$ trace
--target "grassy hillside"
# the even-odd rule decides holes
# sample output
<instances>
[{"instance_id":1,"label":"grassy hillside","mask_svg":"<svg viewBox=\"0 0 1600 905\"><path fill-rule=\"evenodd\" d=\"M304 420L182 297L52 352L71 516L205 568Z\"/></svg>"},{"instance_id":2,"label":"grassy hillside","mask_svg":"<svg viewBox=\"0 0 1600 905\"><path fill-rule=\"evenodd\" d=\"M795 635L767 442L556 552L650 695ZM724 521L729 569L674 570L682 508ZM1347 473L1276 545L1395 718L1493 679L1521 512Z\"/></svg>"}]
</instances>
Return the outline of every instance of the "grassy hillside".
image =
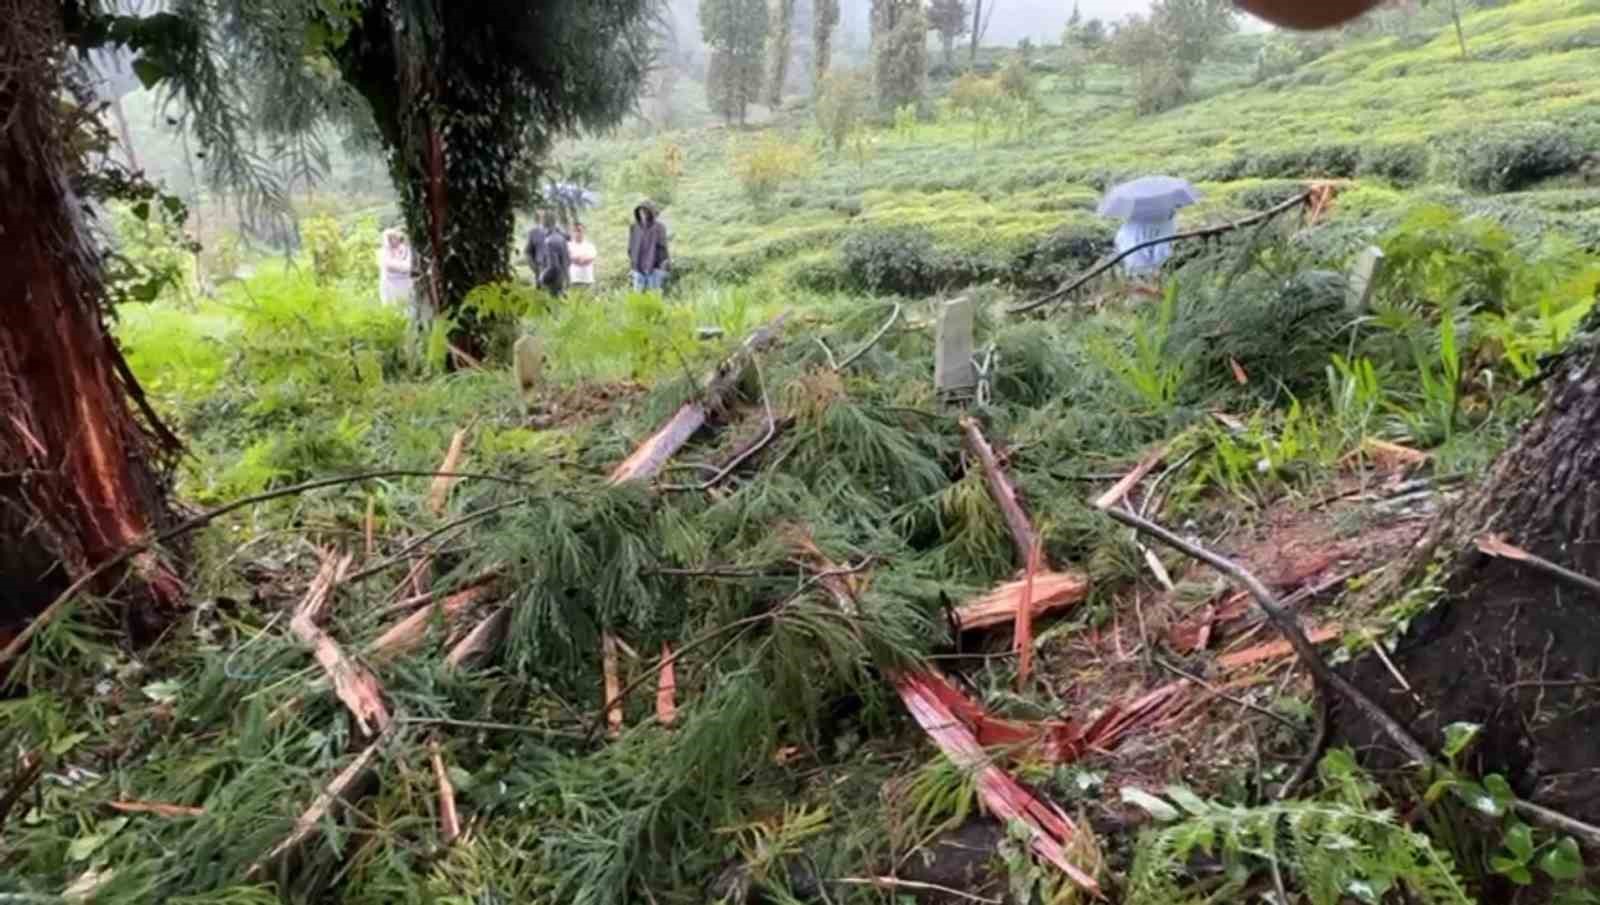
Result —
<instances>
[{"instance_id":1,"label":"grassy hillside","mask_svg":"<svg viewBox=\"0 0 1600 905\"><path fill-rule=\"evenodd\" d=\"M1127 73L1105 64L1090 65L1082 89L1072 88L1060 50L1037 51L1033 64L1045 113L1028 134L981 136L942 101L910 135L884 125L872 131L867 159L817 150L815 170L761 206L746 199L730 175L730 148L752 137L716 127L632 140L590 140L564 147L562 155L595 160L611 178L606 206L593 214L607 257L620 258L623 225L639 186L615 178L628 160L668 143L683 150L684 176L667 211L681 254L699 267L743 275L797 251L824 252L854 230L899 226L924 227L948 246L972 248L1011 260L1058 230L1110 231L1091 211L1101 187L1118 179L1159 171L1191 178L1209 194L1208 202L1185 212L1186 221L1211 220L1261 204L1260 181L1356 176L1360 188L1346 197L1351 217L1388 213L1407 199L1396 191L1466 204L1535 231L1552 225L1571 231L1591 248L1600 245L1599 196L1574 175L1507 186L1496 177L1500 161L1532 156L1537 142L1557 145L1562 167L1575 170L1579 154L1600 146L1600 3L1593 0L1527 0L1465 18L1471 58L1460 59L1453 29L1353 41L1288 74L1256 82L1248 58L1259 37L1239 37L1234 63L1218 64L1201 83L1202 99L1161 115L1137 116ZM759 129L781 130L785 141L816 147L821 143L806 100Z\"/></svg>"}]
</instances>

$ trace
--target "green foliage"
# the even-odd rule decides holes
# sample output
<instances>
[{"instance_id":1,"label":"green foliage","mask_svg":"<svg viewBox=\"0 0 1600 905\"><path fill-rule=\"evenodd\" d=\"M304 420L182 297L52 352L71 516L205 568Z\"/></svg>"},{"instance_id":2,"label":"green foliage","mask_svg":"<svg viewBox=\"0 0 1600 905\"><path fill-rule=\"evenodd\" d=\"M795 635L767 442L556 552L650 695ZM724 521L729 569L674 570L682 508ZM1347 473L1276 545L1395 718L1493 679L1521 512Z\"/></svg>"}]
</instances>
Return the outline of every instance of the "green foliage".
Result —
<instances>
[{"instance_id":1,"label":"green foliage","mask_svg":"<svg viewBox=\"0 0 1600 905\"><path fill-rule=\"evenodd\" d=\"M738 147L730 153L730 162L734 176L748 198L756 204L768 204L780 188L803 179L811 173L815 162L811 149L804 144L776 133L769 132L754 140L738 142Z\"/></svg>"},{"instance_id":2,"label":"green foliage","mask_svg":"<svg viewBox=\"0 0 1600 905\"><path fill-rule=\"evenodd\" d=\"M814 113L818 127L834 152L839 153L851 135L858 130L869 103L869 85L865 76L855 71L829 72L819 83L814 104Z\"/></svg>"},{"instance_id":3,"label":"green foliage","mask_svg":"<svg viewBox=\"0 0 1600 905\"><path fill-rule=\"evenodd\" d=\"M1112 57L1136 74L1136 111L1143 114L1159 113L1179 106L1188 99L1193 81L1202 62L1215 53L1222 39L1238 28L1232 5L1218 0L1156 0L1147 16L1131 15L1118 29L1111 45Z\"/></svg>"},{"instance_id":4,"label":"green foliage","mask_svg":"<svg viewBox=\"0 0 1600 905\"><path fill-rule=\"evenodd\" d=\"M684 175L684 155L682 147L672 141L663 141L642 152L619 168L614 178L614 184L626 194L648 198L664 206L670 205L675 197L678 186Z\"/></svg>"},{"instance_id":5,"label":"green foliage","mask_svg":"<svg viewBox=\"0 0 1600 905\"><path fill-rule=\"evenodd\" d=\"M176 197L151 195L131 202L117 202L110 205L111 225L116 247L108 262L106 280L109 295L117 302L152 302L168 290L184 301L189 299L198 245L184 235L183 228L187 215L184 205Z\"/></svg>"},{"instance_id":6,"label":"green foliage","mask_svg":"<svg viewBox=\"0 0 1600 905\"><path fill-rule=\"evenodd\" d=\"M927 78L926 39L929 23L920 0L875 0L875 7L882 7L881 15L888 20L875 28L873 42L873 81L879 113L887 116L906 104L919 106L925 101Z\"/></svg>"},{"instance_id":7,"label":"green foliage","mask_svg":"<svg viewBox=\"0 0 1600 905\"><path fill-rule=\"evenodd\" d=\"M711 52L706 77L707 96L712 109L729 122L745 123L749 105L760 101L765 75L765 48L769 27L768 0L700 0L699 17L703 39Z\"/></svg>"},{"instance_id":8,"label":"green foliage","mask_svg":"<svg viewBox=\"0 0 1600 905\"><path fill-rule=\"evenodd\" d=\"M938 247L928 231L917 228L880 228L864 227L851 232L842 245L840 253L845 275L853 286L872 293L892 293L910 296L927 295L976 281L990 270L983 261L971 255Z\"/></svg>"},{"instance_id":9,"label":"green foliage","mask_svg":"<svg viewBox=\"0 0 1600 905\"><path fill-rule=\"evenodd\" d=\"M1157 816L1170 825L1142 833L1129 882L1129 902L1146 905L1209 901L1227 897L1226 890L1240 896L1253 877L1266 875L1276 865L1286 884L1301 891L1315 905L1334 905L1348 898L1381 902L1392 890L1403 889L1413 901L1467 905L1472 902L1448 853L1435 847L1427 836L1409 829L1375 801L1376 788L1361 775L1350 753L1336 750L1325 757L1319 770L1328 791L1322 800L1273 803L1252 808L1207 802L1182 787L1169 787L1165 794L1170 801ZM1199 852L1223 860L1225 884L1209 898L1186 892L1180 878L1180 867Z\"/></svg>"},{"instance_id":10,"label":"green foliage","mask_svg":"<svg viewBox=\"0 0 1600 905\"><path fill-rule=\"evenodd\" d=\"M1175 282L1168 287L1152 316L1135 321L1130 331L1131 348L1108 338L1096 338L1088 347L1103 367L1118 377L1139 400L1156 412L1166 414L1176 405L1185 381L1186 361L1171 354L1169 343L1178 309L1178 288Z\"/></svg>"},{"instance_id":11,"label":"green foliage","mask_svg":"<svg viewBox=\"0 0 1600 905\"><path fill-rule=\"evenodd\" d=\"M1586 143L1572 129L1544 124L1529 124L1518 129L1499 132L1477 132L1456 147L1456 166L1461 184L1469 188L1486 192L1506 192L1521 189L1541 179L1574 171L1587 155Z\"/></svg>"},{"instance_id":12,"label":"green foliage","mask_svg":"<svg viewBox=\"0 0 1600 905\"><path fill-rule=\"evenodd\" d=\"M346 229L331 215L324 214L308 218L300 225L302 240L311 258L312 272L318 285L327 287L346 280L363 287L375 287L378 277L377 257L380 237L376 221L371 218L361 219Z\"/></svg>"}]
</instances>

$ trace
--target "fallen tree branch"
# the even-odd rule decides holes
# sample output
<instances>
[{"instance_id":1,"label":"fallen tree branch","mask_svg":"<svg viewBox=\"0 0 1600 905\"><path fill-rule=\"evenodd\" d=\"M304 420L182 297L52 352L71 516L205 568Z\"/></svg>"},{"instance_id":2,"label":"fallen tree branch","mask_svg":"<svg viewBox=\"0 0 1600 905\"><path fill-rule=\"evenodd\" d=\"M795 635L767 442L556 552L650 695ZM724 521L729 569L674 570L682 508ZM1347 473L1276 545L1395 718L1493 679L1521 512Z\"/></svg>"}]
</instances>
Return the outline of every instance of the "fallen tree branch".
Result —
<instances>
[{"instance_id":1,"label":"fallen tree branch","mask_svg":"<svg viewBox=\"0 0 1600 905\"><path fill-rule=\"evenodd\" d=\"M496 591L494 584L484 583L457 592L435 605L422 607L396 624L371 643L367 651L370 656L383 658L396 656L413 649L425 639L428 625L436 615L448 624L454 621L475 605Z\"/></svg>"},{"instance_id":2,"label":"fallen tree branch","mask_svg":"<svg viewBox=\"0 0 1600 905\"><path fill-rule=\"evenodd\" d=\"M1017 498L1017 492L998 462L992 448L976 420L969 416L963 416L960 420L966 446L978 461L991 497L1003 515L1012 539L1018 565L1027 567L1036 543L1035 532Z\"/></svg>"},{"instance_id":3,"label":"fallen tree branch","mask_svg":"<svg viewBox=\"0 0 1600 905\"><path fill-rule=\"evenodd\" d=\"M316 480L244 497L187 519L175 526L129 546L79 577L13 638L0 653L0 665L8 662L18 655L36 633L62 616L66 608L86 587L138 555L206 526L225 515L257 504L327 488L394 477L417 476L438 477L438 472L390 469ZM472 473L453 473L449 476L477 480L487 480L527 487L541 487L535 483L492 475Z\"/></svg>"},{"instance_id":4,"label":"fallen tree branch","mask_svg":"<svg viewBox=\"0 0 1600 905\"><path fill-rule=\"evenodd\" d=\"M369 771L380 752L393 737L396 731L394 723L390 723L353 761L337 774L317 796L311 805L298 819L291 833L248 869L245 879L252 879L269 865L278 861L301 845L313 835L325 818L329 817L335 805L343 801L353 788Z\"/></svg>"},{"instance_id":5,"label":"fallen tree branch","mask_svg":"<svg viewBox=\"0 0 1600 905\"><path fill-rule=\"evenodd\" d=\"M1171 447L1171 443L1163 443L1154 449L1143 458L1126 474L1119 479L1116 484L1095 500L1093 505L1097 508L1103 510L1109 509L1117 504L1164 459Z\"/></svg>"},{"instance_id":6,"label":"fallen tree branch","mask_svg":"<svg viewBox=\"0 0 1600 905\"><path fill-rule=\"evenodd\" d=\"M465 443L471 424L457 431L453 435L439 470L442 474L434 478L430 490L428 501L428 509L436 516L442 515L446 507L451 489L455 486L456 480L448 475L456 470L461 463L465 448Z\"/></svg>"},{"instance_id":7,"label":"fallen tree branch","mask_svg":"<svg viewBox=\"0 0 1600 905\"><path fill-rule=\"evenodd\" d=\"M768 445L776 436L780 429L778 420L774 414L771 404L769 394L758 363L753 363L760 385L766 422L766 430L763 436L733 456L728 463L705 480L697 484L685 485L659 485L658 490L669 492L702 492L710 489L720 483L744 462Z\"/></svg>"},{"instance_id":8,"label":"fallen tree branch","mask_svg":"<svg viewBox=\"0 0 1600 905\"><path fill-rule=\"evenodd\" d=\"M1283 608L1264 585L1251 573L1229 560L1179 537L1166 528L1128 512L1110 509L1107 515L1219 570L1248 589L1259 607L1292 646L1299 660L1310 670L1321 689L1332 689L1381 729L1413 762L1437 772L1446 772L1446 766L1404 726L1384 708L1352 683L1331 669L1318 654L1294 615ZM1591 848L1600 850L1600 828L1520 798L1512 801L1514 809L1541 825L1572 835Z\"/></svg>"},{"instance_id":9,"label":"fallen tree branch","mask_svg":"<svg viewBox=\"0 0 1600 905\"><path fill-rule=\"evenodd\" d=\"M1068 295L1094 278L1108 271L1128 257L1142 250L1158 245L1196 238L1209 238L1270 220L1289 210L1305 205L1312 198L1313 192L1307 191L1268 210L1228 223L1194 230L1136 244L1100 262L1072 281L1049 294L1024 304L1007 309L1009 314L1022 314L1042 307Z\"/></svg>"},{"instance_id":10,"label":"fallen tree branch","mask_svg":"<svg viewBox=\"0 0 1600 905\"><path fill-rule=\"evenodd\" d=\"M431 760L438 791L440 831L441 842L447 846L461 835L461 827L454 790L446 770L438 742L435 740L430 743Z\"/></svg>"},{"instance_id":11,"label":"fallen tree branch","mask_svg":"<svg viewBox=\"0 0 1600 905\"><path fill-rule=\"evenodd\" d=\"M290 621L290 630L312 653L330 679L336 694L346 706L364 736L370 736L387 728L391 718L383 699L382 686L374 675L364 666L347 656L336 642L319 625L331 606L334 590L354 557L348 554L341 557L326 556L322 568Z\"/></svg>"},{"instance_id":12,"label":"fallen tree branch","mask_svg":"<svg viewBox=\"0 0 1600 905\"><path fill-rule=\"evenodd\" d=\"M956 607L953 612L955 626L958 631L968 631L1000 625L1014 620L1021 596L1025 592L1024 580L1017 580L995 587L981 597ZM1033 616L1038 617L1051 611L1081 602L1087 595L1090 581L1083 574L1074 572L1042 572L1035 574L1031 608Z\"/></svg>"},{"instance_id":13,"label":"fallen tree branch","mask_svg":"<svg viewBox=\"0 0 1600 905\"><path fill-rule=\"evenodd\" d=\"M1275 721L1297 733L1303 733L1303 728L1283 715L1223 691L1199 676L1168 662L1159 656L1153 659L1156 665L1179 677L1194 683L1211 695L1233 704L1241 708L1255 712Z\"/></svg>"}]
</instances>

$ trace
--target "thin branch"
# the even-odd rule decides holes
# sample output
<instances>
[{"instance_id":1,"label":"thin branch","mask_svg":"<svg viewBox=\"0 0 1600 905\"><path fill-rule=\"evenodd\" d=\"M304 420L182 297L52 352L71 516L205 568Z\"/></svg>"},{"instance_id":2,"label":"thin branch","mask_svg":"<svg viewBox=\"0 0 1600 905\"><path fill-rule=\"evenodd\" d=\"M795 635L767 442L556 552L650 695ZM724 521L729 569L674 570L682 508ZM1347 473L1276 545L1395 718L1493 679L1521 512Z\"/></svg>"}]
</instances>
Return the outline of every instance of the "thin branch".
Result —
<instances>
[{"instance_id":1,"label":"thin branch","mask_svg":"<svg viewBox=\"0 0 1600 905\"><path fill-rule=\"evenodd\" d=\"M1255 576L1232 561L1179 537L1166 528L1128 512L1112 509L1105 512L1111 518L1147 534L1180 551L1217 569L1244 586L1255 599L1259 607L1283 634L1301 661L1318 681L1319 689L1332 688L1377 725L1412 760L1437 772L1446 772L1446 766L1387 710L1346 679L1330 669L1318 654L1295 616L1286 610ZM1600 828L1526 800L1514 799L1513 808L1535 822L1579 838L1589 847L1600 848Z\"/></svg>"},{"instance_id":2,"label":"thin branch","mask_svg":"<svg viewBox=\"0 0 1600 905\"><path fill-rule=\"evenodd\" d=\"M1020 314L1029 312L1061 299L1137 252L1160 244L1196 238L1208 238L1272 219L1284 212L1303 205L1312 197L1312 192L1308 191L1268 210L1233 222L1177 234L1136 244L1103 261L1054 292L1024 304L1007 309L1007 313Z\"/></svg>"},{"instance_id":3,"label":"thin branch","mask_svg":"<svg viewBox=\"0 0 1600 905\"><path fill-rule=\"evenodd\" d=\"M495 504L463 515L421 535L403 547L395 554L388 558L349 576L344 583L348 585L362 581L408 561L410 555L433 539L466 525L502 511L528 504L528 499L516 499Z\"/></svg>"},{"instance_id":4,"label":"thin branch","mask_svg":"<svg viewBox=\"0 0 1600 905\"><path fill-rule=\"evenodd\" d=\"M68 604L88 586L109 572L127 563L136 556L208 525L223 516L238 510L273 500L302 494L321 489L394 477L415 476L439 476L437 472L388 469L332 478L318 479L241 498L190 518L145 540L132 544L79 577L21 631L0 653L0 665L8 662L17 656L37 632L60 618ZM468 473L452 473L456 477L497 481L534 487L538 485L497 476Z\"/></svg>"},{"instance_id":5,"label":"thin branch","mask_svg":"<svg viewBox=\"0 0 1600 905\"><path fill-rule=\"evenodd\" d=\"M1001 899L985 897L953 888L931 883L899 879L892 877L848 877L835 879L827 882L849 885L870 886L879 889L892 890L896 889L919 890L953 896L969 901L991 905L1000 905Z\"/></svg>"},{"instance_id":6,"label":"thin branch","mask_svg":"<svg viewBox=\"0 0 1600 905\"><path fill-rule=\"evenodd\" d=\"M734 456L727 464L704 481L697 484L685 485L658 485L657 489L667 492L701 492L711 489L721 482L742 464L769 444L779 433L779 423L772 409L768 392L758 360L751 359L760 386L767 425L765 435Z\"/></svg>"},{"instance_id":7,"label":"thin branch","mask_svg":"<svg viewBox=\"0 0 1600 905\"><path fill-rule=\"evenodd\" d=\"M1310 748L1297 765L1294 771L1280 789L1277 796L1279 800L1287 800L1311 774L1320 760L1329 740L1330 732L1330 716L1326 697L1319 697L1317 730Z\"/></svg>"},{"instance_id":8,"label":"thin branch","mask_svg":"<svg viewBox=\"0 0 1600 905\"><path fill-rule=\"evenodd\" d=\"M890 317L870 339L860 348L832 367L835 372L839 372L847 368L873 348L888 332L900 318L902 311L902 305L896 303Z\"/></svg>"},{"instance_id":9,"label":"thin branch","mask_svg":"<svg viewBox=\"0 0 1600 905\"><path fill-rule=\"evenodd\" d=\"M1523 563L1552 576L1596 593L1600 593L1600 581L1567 568L1515 546L1511 544L1498 535L1486 535L1477 539L1475 543L1479 550L1488 555Z\"/></svg>"},{"instance_id":10,"label":"thin branch","mask_svg":"<svg viewBox=\"0 0 1600 905\"><path fill-rule=\"evenodd\" d=\"M1154 661L1156 665L1180 677L1196 684L1212 695L1234 704L1239 707L1252 711L1269 718L1297 733L1304 733L1304 728L1281 714L1227 693L1197 675L1157 657Z\"/></svg>"}]
</instances>

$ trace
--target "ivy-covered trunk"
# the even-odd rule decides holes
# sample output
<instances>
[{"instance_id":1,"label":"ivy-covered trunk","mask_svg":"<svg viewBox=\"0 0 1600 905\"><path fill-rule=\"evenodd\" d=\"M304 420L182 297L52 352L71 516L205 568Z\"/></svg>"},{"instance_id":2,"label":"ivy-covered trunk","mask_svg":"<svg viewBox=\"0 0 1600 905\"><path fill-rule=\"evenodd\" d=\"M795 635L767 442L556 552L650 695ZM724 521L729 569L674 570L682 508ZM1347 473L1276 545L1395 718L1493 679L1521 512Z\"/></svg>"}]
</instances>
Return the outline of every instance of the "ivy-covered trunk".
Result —
<instances>
[{"instance_id":1,"label":"ivy-covered trunk","mask_svg":"<svg viewBox=\"0 0 1600 905\"><path fill-rule=\"evenodd\" d=\"M767 105L775 110L781 105L788 69L789 58L791 53L791 32L793 27L795 0L772 0L771 20L772 28L769 38L769 48L770 56L767 83Z\"/></svg>"},{"instance_id":2,"label":"ivy-covered trunk","mask_svg":"<svg viewBox=\"0 0 1600 905\"><path fill-rule=\"evenodd\" d=\"M424 292L434 312L456 320L451 344L472 357L483 356L482 338L471 316L460 307L473 287L510 278L510 250L514 225L513 190L519 147L517 104L525 101L494 69L494 63L477 53L488 41L473 41L474 22L455 19L443 3L437 11L444 38L424 48L415 37L397 33L385 4L368 4L361 22L335 54L346 78L368 101L388 155L389 166L418 266L418 292Z\"/></svg>"},{"instance_id":3,"label":"ivy-covered trunk","mask_svg":"<svg viewBox=\"0 0 1600 905\"><path fill-rule=\"evenodd\" d=\"M167 487L154 460L164 451L173 451L177 443L146 408L147 424L141 424L133 409L143 396L102 319L105 285L101 263L83 218L83 203L72 188L60 102L61 5L53 0L20 0L0 20L0 162L0 231L6 245L0 264L0 486L0 642L72 580L144 538L167 518ZM128 606L129 620L181 600L183 589L175 574L155 557L146 557L126 576L109 575L101 588Z\"/></svg>"}]
</instances>

